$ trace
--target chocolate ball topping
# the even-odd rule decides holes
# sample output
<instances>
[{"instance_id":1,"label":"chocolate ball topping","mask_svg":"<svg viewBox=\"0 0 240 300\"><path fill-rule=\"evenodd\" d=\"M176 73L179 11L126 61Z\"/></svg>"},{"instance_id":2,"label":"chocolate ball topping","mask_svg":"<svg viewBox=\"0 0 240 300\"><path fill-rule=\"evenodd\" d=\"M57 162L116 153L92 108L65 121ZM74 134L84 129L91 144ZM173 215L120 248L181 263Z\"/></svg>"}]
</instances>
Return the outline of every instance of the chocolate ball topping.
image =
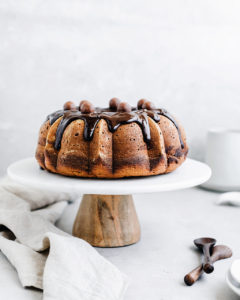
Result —
<instances>
[{"instance_id":1,"label":"chocolate ball topping","mask_svg":"<svg viewBox=\"0 0 240 300\"><path fill-rule=\"evenodd\" d=\"M92 103L88 101L82 101L84 102L80 103L80 111L83 113L90 113L94 112L95 109Z\"/></svg>"},{"instance_id":2,"label":"chocolate ball topping","mask_svg":"<svg viewBox=\"0 0 240 300\"><path fill-rule=\"evenodd\" d=\"M86 100L82 100L81 102L80 100L79 109L81 112L81 106L85 103L90 103L90 102Z\"/></svg>"},{"instance_id":3,"label":"chocolate ball topping","mask_svg":"<svg viewBox=\"0 0 240 300\"><path fill-rule=\"evenodd\" d=\"M119 104L117 108L117 111L120 112L131 112L132 109L130 105L126 102L123 102L119 103Z\"/></svg>"},{"instance_id":4,"label":"chocolate ball topping","mask_svg":"<svg viewBox=\"0 0 240 300\"><path fill-rule=\"evenodd\" d=\"M142 109L144 103L148 101L149 100L144 99L140 99L137 104L137 108L140 109Z\"/></svg>"},{"instance_id":5,"label":"chocolate ball topping","mask_svg":"<svg viewBox=\"0 0 240 300\"><path fill-rule=\"evenodd\" d=\"M64 104L63 109L66 110L76 110L76 108L75 104L71 101L68 101Z\"/></svg>"},{"instance_id":6,"label":"chocolate ball topping","mask_svg":"<svg viewBox=\"0 0 240 300\"><path fill-rule=\"evenodd\" d=\"M109 107L114 110L117 110L118 105L120 104L120 100L117 98L112 98L109 102Z\"/></svg>"},{"instance_id":7,"label":"chocolate ball topping","mask_svg":"<svg viewBox=\"0 0 240 300\"><path fill-rule=\"evenodd\" d=\"M150 101L146 101L148 102L144 102L142 106L143 109L152 110L156 108L154 104Z\"/></svg>"}]
</instances>

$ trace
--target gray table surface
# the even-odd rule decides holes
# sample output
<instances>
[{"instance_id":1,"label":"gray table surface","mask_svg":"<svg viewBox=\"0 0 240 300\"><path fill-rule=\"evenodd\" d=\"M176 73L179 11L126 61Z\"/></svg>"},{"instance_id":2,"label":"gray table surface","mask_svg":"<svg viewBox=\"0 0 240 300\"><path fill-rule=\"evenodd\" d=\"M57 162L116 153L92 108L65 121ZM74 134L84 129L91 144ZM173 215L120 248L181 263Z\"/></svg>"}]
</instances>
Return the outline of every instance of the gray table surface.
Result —
<instances>
[{"instance_id":1,"label":"gray table surface","mask_svg":"<svg viewBox=\"0 0 240 300\"><path fill-rule=\"evenodd\" d=\"M146 299L155 300L190 300L194 299L223 300L235 300L239 298L228 288L225 282L225 275L233 260L240 257L240 238L239 234L240 224L240 207L218 206L214 204L219 194L195 188L178 191L162 193L138 195L134 196L136 208L138 212L142 230L142 235L139 243L127 247L107 249L97 249L100 253L130 277L131 282L126 294L125 300ZM188 287L182 282L185 274L199 264L200 256L193 246L193 239L202 236L211 236L216 238L218 243L229 245L234 253L233 258L216 263L214 273L206 275L192 287ZM42 293L36 290L22 288L15 271L1 252L0 255L0 299L17 300L42 299ZM62 217L57 224L63 230L70 232L79 203L77 202L68 206Z\"/></svg>"}]
</instances>

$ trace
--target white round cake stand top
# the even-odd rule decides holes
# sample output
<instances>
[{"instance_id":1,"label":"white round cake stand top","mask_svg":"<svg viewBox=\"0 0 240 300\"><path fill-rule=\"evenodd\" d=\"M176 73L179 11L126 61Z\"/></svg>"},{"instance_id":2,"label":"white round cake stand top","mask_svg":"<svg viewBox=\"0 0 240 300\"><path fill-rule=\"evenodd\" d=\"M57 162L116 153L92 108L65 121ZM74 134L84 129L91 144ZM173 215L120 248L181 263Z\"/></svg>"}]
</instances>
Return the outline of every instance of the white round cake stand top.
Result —
<instances>
[{"instance_id":1,"label":"white round cake stand top","mask_svg":"<svg viewBox=\"0 0 240 300\"><path fill-rule=\"evenodd\" d=\"M103 179L83 178L69 177L51 173L41 169L35 159L32 157L15 162L9 166L7 172L9 177L13 180L24 185L40 189L45 189L50 191L69 192L78 192L82 194L120 195L124 195L142 193L149 193L169 191L187 188L199 185L203 183L209 179L211 175L211 170L208 165L189 158L177 169L172 173L155 176L118 179Z\"/></svg>"}]
</instances>

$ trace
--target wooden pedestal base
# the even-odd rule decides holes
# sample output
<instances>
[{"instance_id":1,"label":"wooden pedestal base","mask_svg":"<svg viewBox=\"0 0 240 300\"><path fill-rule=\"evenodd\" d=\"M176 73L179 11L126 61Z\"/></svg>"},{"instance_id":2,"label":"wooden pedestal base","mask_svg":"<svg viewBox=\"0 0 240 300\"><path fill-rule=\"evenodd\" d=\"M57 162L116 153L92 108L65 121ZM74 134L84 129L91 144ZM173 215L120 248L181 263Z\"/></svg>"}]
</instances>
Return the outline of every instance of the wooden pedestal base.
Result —
<instances>
[{"instance_id":1,"label":"wooden pedestal base","mask_svg":"<svg viewBox=\"0 0 240 300\"><path fill-rule=\"evenodd\" d=\"M116 247L128 245L135 243L140 239L140 227L134 205L132 195L84 195L73 226L73 235L83 239L90 243L91 245L99 247Z\"/></svg>"}]
</instances>

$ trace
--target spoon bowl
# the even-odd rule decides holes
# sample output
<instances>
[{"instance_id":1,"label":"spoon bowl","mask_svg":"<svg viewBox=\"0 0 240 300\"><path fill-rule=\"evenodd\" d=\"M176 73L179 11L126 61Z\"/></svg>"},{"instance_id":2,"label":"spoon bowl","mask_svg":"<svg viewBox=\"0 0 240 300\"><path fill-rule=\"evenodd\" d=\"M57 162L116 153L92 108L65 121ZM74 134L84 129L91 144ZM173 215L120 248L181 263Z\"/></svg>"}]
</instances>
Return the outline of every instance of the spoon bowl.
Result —
<instances>
[{"instance_id":1,"label":"spoon bowl","mask_svg":"<svg viewBox=\"0 0 240 300\"><path fill-rule=\"evenodd\" d=\"M203 238L199 238L194 240L194 244L201 250L203 246L203 245L208 244L212 244L213 247L216 243L216 239L207 237L201 237Z\"/></svg>"}]
</instances>

